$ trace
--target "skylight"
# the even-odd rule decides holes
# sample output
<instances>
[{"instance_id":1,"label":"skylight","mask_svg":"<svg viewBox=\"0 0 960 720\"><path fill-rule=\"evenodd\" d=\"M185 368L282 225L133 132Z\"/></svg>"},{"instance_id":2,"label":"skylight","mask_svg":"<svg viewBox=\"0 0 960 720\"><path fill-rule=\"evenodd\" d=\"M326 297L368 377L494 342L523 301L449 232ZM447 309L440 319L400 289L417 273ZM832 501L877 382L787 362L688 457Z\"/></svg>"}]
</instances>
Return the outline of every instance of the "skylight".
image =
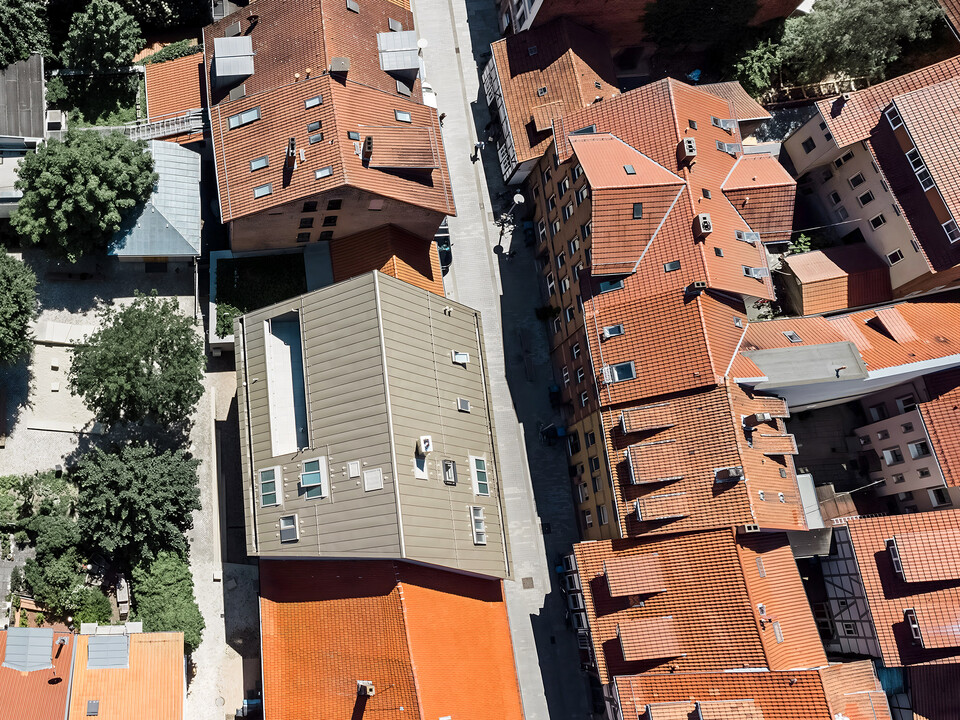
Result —
<instances>
[{"instance_id":1,"label":"skylight","mask_svg":"<svg viewBox=\"0 0 960 720\"><path fill-rule=\"evenodd\" d=\"M322 96L315 96L304 101L304 105L306 109L309 109L321 105L323 102Z\"/></svg>"},{"instance_id":2,"label":"skylight","mask_svg":"<svg viewBox=\"0 0 960 720\"><path fill-rule=\"evenodd\" d=\"M254 188L254 198L261 198L272 194L272 184L266 184Z\"/></svg>"},{"instance_id":3,"label":"skylight","mask_svg":"<svg viewBox=\"0 0 960 720\"><path fill-rule=\"evenodd\" d=\"M315 171L315 178L320 179L331 176L333 172L332 166L329 166L322 168Z\"/></svg>"},{"instance_id":4,"label":"skylight","mask_svg":"<svg viewBox=\"0 0 960 720\"><path fill-rule=\"evenodd\" d=\"M635 175L636 171L633 165L623 165L626 174L631 175Z\"/></svg>"},{"instance_id":5,"label":"skylight","mask_svg":"<svg viewBox=\"0 0 960 720\"><path fill-rule=\"evenodd\" d=\"M802 341L799 335L792 331L784 331L783 333L788 340L792 343L801 343Z\"/></svg>"},{"instance_id":6,"label":"skylight","mask_svg":"<svg viewBox=\"0 0 960 720\"><path fill-rule=\"evenodd\" d=\"M253 171L267 167L268 167L269 163L268 156L264 156L250 161L250 170Z\"/></svg>"},{"instance_id":7,"label":"skylight","mask_svg":"<svg viewBox=\"0 0 960 720\"><path fill-rule=\"evenodd\" d=\"M410 112L399 110L395 110L395 116L396 120L403 122L410 123L412 122L412 116Z\"/></svg>"},{"instance_id":8,"label":"skylight","mask_svg":"<svg viewBox=\"0 0 960 720\"><path fill-rule=\"evenodd\" d=\"M261 118L259 106L228 117L228 129L234 129L250 123Z\"/></svg>"}]
</instances>

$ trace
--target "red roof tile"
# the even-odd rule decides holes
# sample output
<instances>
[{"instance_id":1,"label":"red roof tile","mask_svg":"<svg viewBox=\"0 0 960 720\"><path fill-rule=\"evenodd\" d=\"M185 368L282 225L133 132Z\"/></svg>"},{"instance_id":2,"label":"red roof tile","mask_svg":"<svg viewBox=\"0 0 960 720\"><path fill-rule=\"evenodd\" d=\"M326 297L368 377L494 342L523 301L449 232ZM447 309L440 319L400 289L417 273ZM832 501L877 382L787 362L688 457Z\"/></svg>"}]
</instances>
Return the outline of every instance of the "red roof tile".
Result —
<instances>
[{"instance_id":1,"label":"red roof tile","mask_svg":"<svg viewBox=\"0 0 960 720\"><path fill-rule=\"evenodd\" d=\"M960 32L960 0L939 0L939 4L940 4L948 21L953 27L956 32Z\"/></svg>"},{"instance_id":2,"label":"red roof tile","mask_svg":"<svg viewBox=\"0 0 960 720\"><path fill-rule=\"evenodd\" d=\"M886 302L893 298L888 267L864 242L785 256L784 261L801 285L802 303L802 314L807 315Z\"/></svg>"},{"instance_id":3,"label":"red roof tile","mask_svg":"<svg viewBox=\"0 0 960 720\"><path fill-rule=\"evenodd\" d=\"M940 562L939 556L929 552L929 548L956 543L956 535L960 528L960 510L940 510L932 512L873 518L853 518L845 521L854 548L866 598L884 662L888 666L931 664L955 664L960 662L960 641L956 629L960 623L960 577L955 573L926 567ZM913 577L932 577L937 574L953 574L951 579L923 582L907 582L895 570L886 544L889 539L896 538L899 549L900 537L904 537L914 567L909 571ZM903 614L908 608L915 611L924 640L922 645L913 641ZM911 535L924 535L922 543L918 543Z\"/></svg>"},{"instance_id":4,"label":"red roof tile","mask_svg":"<svg viewBox=\"0 0 960 720\"><path fill-rule=\"evenodd\" d=\"M772 116L768 111L746 92L739 82L735 81L697 85L700 89L727 100L732 104L736 117L739 121L760 120L769 120Z\"/></svg>"},{"instance_id":5,"label":"red roof tile","mask_svg":"<svg viewBox=\"0 0 960 720\"><path fill-rule=\"evenodd\" d=\"M591 104L597 96L607 97L618 92L615 68L604 38L565 18L561 18L552 23L499 40L491 44L492 60L497 69L506 116L513 139L518 164L539 157L551 141L553 121Z\"/></svg>"},{"instance_id":6,"label":"red roof tile","mask_svg":"<svg viewBox=\"0 0 960 720\"><path fill-rule=\"evenodd\" d=\"M637 594L652 594L665 591L666 587L660 568L659 557L655 552L626 558L613 558L605 561L603 567L607 581L609 594L613 597Z\"/></svg>"},{"instance_id":7,"label":"red roof tile","mask_svg":"<svg viewBox=\"0 0 960 720\"><path fill-rule=\"evenodd\" d=\"M960 408L960 370L949 370L925 376L924 380L930 400L919 404L920 412L947 485L954 487L960 486L960 430L958 430L958 408Z\"/></svg>"},{"instance_id":8,"label":"red roof tile","mask_svg":"<svg viewBox=\"0 0 960 720\"><path fill-rule=\"evenodd\" d=\"M358 708L357 680L372 680L377 693L360 706L365 715L400 720L428 720L444 716L476 718L480 720L521 720L523 716L501 582L393 561L315 561L283 560L260 563L264 709L267 716L295 720L319 717L350 717ZM470 682L456 682L454 678L467 678Z\"/></svg>"},{"instance_id":9,"label":"red roof tile","mask_svg":"<svg viewBox=\"0 0 960 720\"><path fill-rule=\"evenodd\" d=\"M730 528L640 541L585 541L574 546L594 655L601 682L606 683L616 676L639 672L680 674L703 671L769 667L773 669L812 667L826 664L818 633L785 535L769 535L738 540ZM612 559L622 564L639 557L642 564L653 551L658 554L664 592L611 596L605 570ZM764 604L768 614L778 615L785 642L777 643L770 623L761 627L756 604ZM757 557L761 558L769 580L759 578Z\"/></svg>"},{"instance_id":10,"label":"red roof tile","mask_svg":"<svg viewBox=\"0 0 960 720\"><path fill-rule=\"evenodd\" d=\"M75 636L70 633L55 633L51 647L52 669L23 672L12 668L0 666L0 720L64 720L66 713L73 656L75 648ZM0 660L6 659L7 631L0 630ZM66 644L61 648L55 644L59 639L66 639Z\"/></svg>"},{"instance_id":11,"label":"red roof tile","mask_svg":"<svg viewBox=\"0 0 960 720\"><path fill-rule=\"evenodd\" d=\"M330 241L330 254L334 281L338 282L352 278L375 269L438 295L444 296L442 274L435 242L423 239L391 224Z\"/></svg>"},{"instance_id":12,"label":"red roof tile","mask_svg":"<svg viewBox=\"0 0 960 720\"><path fill-rule=\"evenodd\" d=\"M197 53L161 63L150 63L145 66L145 82L148 117L153 118L180 115L187 111L206 107L205 76L202 53ZM202 139L202 133L193 133L167 138L182 143L192 142Z\"/></svg>"},{"instance_id":13,"label":"red roof tile","mask_svg":"<svg viewBox=\"0 0 960 720\"><path fill-rule=\"evenodd\" d=\"M818 101L817 106L838 146L845 147L861 140L867 139L882 119L882 112L896 96L957 76L960 72L960 55L854 93L846 101L842 97Z\"/></svg>"},{"instance_id":14,"label":"red roof tile","mask_svg":"<svg viewBox=\"0 0 960 720\"><path fill-rule=\"evenodd\" d=\"M850 663L834 664L818 669L781 671L653 674L623 676L616 678L616 687L623 717L642 717L647 705L655 708L653 719L661 717L688 720L694 701L712 717L729 718L761 718L765 720L835 720L840 712L852 720L887 720L891 717L885 696L874 674L871 661L866 660ZM853 708L865 703L869 705L871 713L865 716L852 714ZM670 716L668 705L682 707L687 714Z\"/></svg>"}]
</instances>

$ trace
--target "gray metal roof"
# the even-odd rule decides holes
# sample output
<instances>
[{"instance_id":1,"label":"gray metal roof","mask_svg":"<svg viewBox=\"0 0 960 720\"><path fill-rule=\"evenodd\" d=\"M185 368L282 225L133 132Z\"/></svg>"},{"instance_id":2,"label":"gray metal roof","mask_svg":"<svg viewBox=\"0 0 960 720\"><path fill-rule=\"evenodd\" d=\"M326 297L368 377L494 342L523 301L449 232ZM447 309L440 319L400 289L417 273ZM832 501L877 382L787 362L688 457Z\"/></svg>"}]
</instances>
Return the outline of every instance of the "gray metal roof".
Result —
<instances>
[{"instance_id":1,"label":"gray metal roof","mask_svg":"<svg viewBox=\"0 0 960 720\"><path fill-rule=\"evenodd\" d=\"M43 60L38 53L25 60L15 63L0 71L0 135L19 137L43 138L45 127Z\"/></svg>"},{"instance_id":2,"label":"gray metal roof","mask_svg":"<svg viewBox=\"0 0 960 720\"><path fill-rule=\"evenodd\" d=\"M111 253L118 256L187 257L199 255L201 239L200 158L198 153L171 142L150 141L147 148L152 154L159 179L155 190L147 202L136 210L124 224L124 228L114 236Z\"/></svg>"},{"instance_id":3,"label":"gray metal roof","mask_svg":"<svg viewBox=\"0 0 960 720\"><path fill-rule=\"evenodd\" d=\"M7 631L6 651L2 666L19 671L26 672L52 668L52 651L54 632L52 628L31 628L9 627Z\"/></svg>"},{"instance_id":4,"label":"gray metal roof","mask_svg":"<svg viewBox=\"0 0 960 720\"><path fill-rule=\"evenodd\" d=\"M213 64L215 75L219 77L245 77L254 73L254 55L251 36L245 36L214 38L214 60Z\"/></svg>"},{"instance_id":5,"label":"gray metal roof","mask_svg":"<svg viewBox=\"0 0 960 720\"><path fill-rule=\"evenodd\" d=\"M87 665L88 669L104 669L129 668L129 636L125 635L93 635L88 638L88 656Z\"/></svg>"},{"instance_id":6,"label":"gray metal roof","mask_svg":"<svg viewBox=\"0 0 960 720\"><path fill-rule=\"evenodd\" d=\"M418 39L416 31L407 31L378 33L377 42L381 67L385 72L419 69L419 55L417 43Z\"/></svg>"}]
</instances>

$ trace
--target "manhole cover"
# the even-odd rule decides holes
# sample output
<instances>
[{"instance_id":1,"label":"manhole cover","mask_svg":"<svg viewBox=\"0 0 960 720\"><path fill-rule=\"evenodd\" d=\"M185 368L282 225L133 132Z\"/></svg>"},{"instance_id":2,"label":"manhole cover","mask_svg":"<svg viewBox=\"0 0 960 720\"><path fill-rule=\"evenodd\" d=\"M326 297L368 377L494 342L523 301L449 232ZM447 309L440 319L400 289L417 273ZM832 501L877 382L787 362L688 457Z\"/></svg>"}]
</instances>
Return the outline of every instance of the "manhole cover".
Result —
<instances>
[{"instance_id":1,"label":"manhole cover","mask_svg":"<svg viewBox=\"0 0 960 720\"><path fill-rule=\"evenodd\" d=\"M523 577L522 580L522 589L534 589L534 579L531 577Z\"/></svg>"}]
</instances>

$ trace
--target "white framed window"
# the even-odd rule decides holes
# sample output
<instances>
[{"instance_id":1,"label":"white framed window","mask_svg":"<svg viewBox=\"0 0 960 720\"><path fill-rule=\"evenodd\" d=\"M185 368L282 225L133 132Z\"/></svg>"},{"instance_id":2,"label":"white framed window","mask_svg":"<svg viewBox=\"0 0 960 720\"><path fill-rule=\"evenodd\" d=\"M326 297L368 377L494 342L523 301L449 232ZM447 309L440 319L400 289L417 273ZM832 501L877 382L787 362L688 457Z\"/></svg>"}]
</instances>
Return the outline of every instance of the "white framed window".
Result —
<instances>
[{"instance_id":1,"label":"white framed window","mask_svg":"<svg viewBox=\"0 0 960 720\"><path fill-rule=\"evenodd\" d=\"M886 255L886 259L891 266L896 264L904 259L903 252L899 249L897 249Z\"/></svg>"},{"instance_id":2,"label":"white framed window","mask_svg":"<svg viewBox=\"0 0 960 720\"><path fill-rule=\"evenodd\" d=\"M838 206L835 212L838 218L841 222L847 220L849 217L848 211L842 206Z\"/></svg>"},{"instance_id":3,"label":"white framed window","mask_svg":"<svg viewBox=\"0 0 960 720\"><path fill-rule=\"evenodd\" d=\"M305 492L305 496L309 499L322 498L327 496L329 484L328 479L328 470L326 457L320 457L315 459L305 460L302 464L300 478L300 486Z\"/></svg>"},{"instance_id":4,"label":"white framed window","mask_svg":"<svg viewBox=\"0 0 960 720\"><path fill-rule=\"evenodd\" d=\"M562 268L565 264L566 260L565 255L563 251L562 251L556 255L555 258L556 265L558 269Z\"/></svg>"},{"instance_id":5,"label":"white framed window","mask_svg":"<svg viewBox=\"0 0 960 720\"><path fill-rule=\"evenodd\" d=\"M571 347L571 355L573 359L577 359L580 355L581 350L579 343L574 343Z\"/></svg>"},{"instance_id":6,"label":"white framed window","mask_svg":"<svg viewBox=\"0 0 960 720\"><path fill-rule=\"evenodd\" d=\"M363 470L363 483L364 491L367 492L384 489L382 468L374 468Z\"/></svg>"},{"instance_id":7,"label":"white framed window","mask_svg":"<svg viewBox=\"0 0 960 720\"><path fill-rule=\"evenodd\" d=\"M577 488L578 496L578 502L581 503L586 502L589 498L589 494L588 485L585 483L580 483Z\"/></svg>"},{"instance_id":8,"label":"white framed window","mask_svg":"<svg viewBox=\"0 0 960 720\"><path fill-rule=\"evenodd\" d=\"M574 180L578 179L583 173L582 165L578 164L574 166L572 172L572 176Z\"/></svg>"},{"instance_id":9,"label":"white framed window","mask_svg":"<svg viewBox=\"0 0 960 720\"><path fill-rule=\"evenodd\" d=\"M561 196L569 190L570 186L570 177L564 177L558 185L558 191Z\"/></svg>"},{"instance_id":10,"label":"white framed window","mask_svg":"<svg viewBox=\"0 0 960 720\"><path fill-rule=\"evenodd\" d=\"M760 578L766 577L766 573L762 557L756 557L756 563L758 574Z\"/></svg>"},{"instance_id":11,"label":"white framed window","mask_svg":"<svg viewBox=\"0 0 960 720\"><path fill-rule=\"evenodd\" d=\"M912 639L919 641L922 645L922 633L914 609L906 609L904 612L905 620L910 628Z\"/></svg>"},{"instance_id":12,"label":"white framed window","mask_svg":"<svg viewBox=\"0 0 960 720\"><path fill-rule=\"evenodd\" d=\"M473 541L474 545L486 545L486 528L483 507L477 506L471 506L470 513L472 528Z\"/></svg>"},{"instance_id":13,"label":"white framed window","mask_svg":"<svg viewBox=\"0 0 960 720\"><path fill-rule=\"evenodd\" d=\"M574 280L579 280L581 274L584 268L584 265L582 261L579 261L573 268L572 272Z\"/></svg>"},{"instance_id":14,"label":"white framed window","mask_svg":"<svg viewBox=\"0 0 960 720\"><path fill-rule=\"evenodd\" d=\"M575 197L576 197L577 205L581 205L588 196L589 192L588 186L584 184L576 190Z\"/></svg>"},{"instance_id":15,"label":"white framed window","mask_svg":"<svg viewBox=\"0 0 960 720\"><path fill-rule=\"evenodd\" d=\"M399 110L395 110L395 119L400 122L411 123L412 121L412 117L410 112Z\"/></svg>"},{"instance_id":16,"label":"white framed window","mask_svg":"<svg viewBox=\"0 0 960 720\"><path fill-rule=\"evenodd\" d=\"M427 459L425 455L415 454L414 477L417 479L429 479L429 476L427 468Z\"/></svg>"},{"instance_id":17,"label":"white framed window","mask_svg":"<svg viewBox=\"0 0 960 720\"><path fill-rule=\"evenodd\" d=\"M916 407L916 400L914 394L909 394L895 399L899 414L901 414L913 411Z\"/></svg>"},{"instance_id":18,"label":"white framed window","mask_svg":"<svg viewBox=\"0 0 960 720\"><path fill-rule=\"evenodd\" d=\"M549 273L546 277L546 285L547 289L548 297L550 297L554 295L556 291L555 283L555 279L553 273Z\"/></svg>"},{"instance_id":19,"label":"white framed window","mask_svg":"<svg viewBox=\"0 0 960 720\"><path fill-rule=\"evenodd\" d=\"M268 156L263 156L250 161L250 168L251 172L268 167L269 165L269 160Z\"/></svg>"},{"instance_id":20,"label":"white framed window","mask_svg":"<svg viewBox=\"0 0 960 720\"><path fill-rule=\"evenodd\" d=\"M870 219L870 224L874 230L878 229L882 226L887 222L884 215L882 213Z\"/></svg>"},{"instance_id":21,"label":"white framed window","mask_svg":"<svg viewBox=\"0 0 960 720\"><path fill-rule=\"evenodd\" d=\"M304 102L305 109L309 109L321 105L323 102L322 96L317 96L310 98L306 99Z\"/></svg>"},{"instance_id":22,"label":"white framed window","mask_svg":"<svg viewBox=\"0 0 960 720\"><path fill-rule=\"evenodd\" d=\"M561 221L559 218L552 221L551 226L552 236L555 237L560 232L561 228Z\"/></svg>"},{"instance_id":23,"label":"white framed window","mask_svg":"<svg viewBox=\"0 0 960 720\"><path fill-rule=\"evenodd\" d=\"M581 392L580 397L579 396L581 407L586 407L589 401L589 393L587 391Z\"/></svg>"},{"instance_id":24,"label":"white framed window","mask_svg":"<svg viewBox=\"0 0 960 720\"><path fill-rule=\"evenodd\" d=\"M780 622L775 620L772 624L776 641L778 644L783 642L784 638Z\"/></svg>"},{"instance_id":25,"label":"white framed window","mask_svg":"<svg viewBox=\"0 0 960 720\"><path fill-rule=\"evenodd\" d=\"M570 288L571 283L569 277L563 277L561 280L561 292L566 293Z\"/></svg>"},{"instance_id":26,"label":"white framed window","mask_svg":"<svg viewBox=\"0 0 960 720\"><path fill-rule=\"evenodd\" d=\"M299 531L297 514L279 517L280 543L295 542L299 540Z\"/></svg>"},{"instance_id":27,"label":"white framed window","mask_svg":"<svg viewBox=\"0 0 960 720\"><path fill-rule=\"evenodd\" d=\"M581 226L581 233L584 238L590 237L592 233L592 220Z\"/></svg>"},{"instance_id":28,"label":"white framed window","mask_svg":"<svg viewBox=\"0 0 960 720\"><path fill-rule=\"evenodd\" d=\"M571 305L565 308L565 318L567 323L573 322L575 318L575 314L574 309Z\"/></svg>"},{"instance_id":29,"label":"white framed window","mask_svg":"<svg viewBox=\"0 0 960 720\"><path fill-rule=\"evenodd\" d=\"M443 479L444 484L451 486L456 486L458 481L456 464L455 460L445 459L442 461Z\"/></svg>"},{"instance_id":30,"label":"white framed window","mask_svg":"<svg viewBox=\"0 0 960 720\"><path fill-rule=\"evenodd\" d=\"M598 506L598 514L599 522L601 526L608 524L608 514L606 506Z\"/></svg>"},{"instance_id":31,"label":"white framed window","mask_svg":"<svg viewBox=\"0 0 960 720\"><path fill-rule=\"evenodd\" d=\"M254 194L255 200L272 194L272 184L265 184L254 188Z\"/></svg>"},{"instance_id":32,"label":"white framed window","mask_svg":"<svg viewBox=\"0 0 960 720\"><path fill-rule=\"evenodd\" d=\"M574 206L573 201L565 205L562 211L563 220L566 221L573 215L574 211Z\"/></svg>"},{"instance_id":33,"label":"white framed window","mask_svg":"<svg viewBox=\"0 0 960 720\"><path fill-rule=\"evenodd\" d=\"M566 386L570 383L569 371L566 365L561 368L561 374L563 385Z\"/></svg>"},{"instance_id":34,"label":"white framed window","mask_svg":"<svg viewBox=\"0 0 960 720\"><path fill-rule=\"evenodd\" d=\"M609 376L609 380L605 377L606 382L614 383L634 379L636 376L635 364L632 360L627 362L617 363L607 366L609 372L604 374Z\"/></svg>"},{"instance_id":35,"label":"white framed window","mask_svg":"<svg viewBox=\"0 0 960 720\"><path fill-rule=\"evenodd\" d=\"M228 129L235 129L260 119L260 106L252 108L232 116L228 117Z\"/></svg>"},{"instance_id":36,"label":"white framed window","mask_svg":"<svg viewBox=\"0 0 960 720\"><path fill-rule=\"evenodd\" d=\"M946 488L942 487L939 487L928 490L932 505L935 507L947 506L952 505L952 501Z\"/></svg>"},{"instance_id":37,"label":"white framed window","mask_svg":"<svg viewBox=\"0 0 960 720\"><path fill-rule=\"evenodd\" d=\"M548 211L553 211L556 206L556 195L551 195L548 199L547 203Z\"/></svg>"},{"instance_id":38,"label":"white framed window","mask_svg":"<svg viewBox=\"0 0 960 720\"><path fill-rule=\"evenodd\" d=\"M592 512L589 510L584 510L583 515L584 523L586 527L592 527L593 523ZM580 596L574 595L569 595L570 598L578 597Z\"/></svg>"},{"instance_id":39,"label":"white framed window","mask_svg":"<svg viewBox=\"0 0 960 720\"><path fill-rule=\"evenodd\" d=\"M957 242L960 238L960 228L955 220L951 219L941 225L942 226L948 238L951 243Z\"/></svg>"},{"instance_id":40,"label":"white framed window","mask_svg":"<svg viewBox=\"0 0 960 720\"><path fill-rule=\"evenodd\" d=\"M875 197L871 190L869 190L859 196L858 197L858 202L862 208L863 207L873 201Z\"/></svg>"},{"instance_id":41,"label":"white framed window","mask_svg":"<svg viewBox=\"0 0 960 720\"><path fill-rule=\"evenodd\" d=\"M908 448L912 459L917 459L930 456L931 454L930 448L928 442L924 440L908 443Z\"/></svg>"},{"instance_id":42,"label":"white framed window","mask_svg":"<svg viewBox=\"0 0 960 720\"><path fill-rule=\"evenodd\" d=\"M553 330L554 334L561 332L563 325L562 320L559 316L554 318L553 323Z\"/></svg>"},{"instance_id":43,"label":"white framed window","mask_svg":"<svg viewBox=\"0 0 960 720\"><path fill-rule=\"evenodd\" d=\"M540 241L543 242L547 239L546 223L541 219L538 223L538 233Z\"/></svg>"},{"instance_id":44,"label":"white framed window","mask_svg":"<svg viewBox=\"0 0 960 720\"><path fill-rule=\"evenodd\" d=\"M842 198L836 191L832 191L828 196L830 200L833 205L837 205L841 203Z\"/></svg>"},{"instance_id":45,"label":"white framed window","mask_svg":"<svg viewBox=\"0 0 960 720\"><path fill-rule=\"evenodd\" d=\"M885 111L885 114L890 124L892 129L897 129L903 125L902 119L895 105L890 105L892 106Z\"/></svg>"},{"instance_id":46,"label":"white framed window","mask_svg":"<svg viewBox=\"0 0 960 720\"><path fill-rule=\"evenodd\" d=\"M269 507L279 505L281 495L278 491L277 482L280 475L280 468L274 468L263 469L259 471L258 475L260 494L260 507Z\"/></svg>"},{"instance_id":47,"label":"white framed window","mask_svg":"<svg viewBox=\"0 0 960 720\"><path fill-rule=\"evenodd\" d=\"M580 246L580 241L579 237L575 235L568 243L568 250L571 257L579 250Z\"/></svg>"},{"instance_id":48,"label":"white framed window","mask_svg":"<svg viewBox=\"0 0 960 720\"><path fill-rule=\"evenodd\" d=\"M848 177L848 182L851 187L855 189L864 183L865 179L862 173L857 173L849 178Z\"/></svg>"},{"instance_id":49,"label":"white framed window","mask_svg":"<svg viewBox=\"0 0 960 720\"><path fill-rule=\"evenodd\" d=\"M472 476L474 493L477 495L486 496L490 496L490 485L486 461L485 457L471 456L470 461Z\"/></svg>"},{"instance_id":50,"label":"white framed window","mask_svg":"<svg viewBox=\"0 0 960 720\"><path fill-rule=\"evenodd\" d=\"M899 447L893 447L882 450L882 455L887 466L891 466L905 462L904 461L904 457Z\"/></svg>"},{"instance_id":51,"label":"white framed window","mask_svg":"<svg viewBox=\"0 0 960 720\"><path fill-rule=\"evenodd\" d=\"M576 375L577 385L583 382L585 378L585 372L583 367L578 367L576 371Z\"/></svg>"}]
</instances>

